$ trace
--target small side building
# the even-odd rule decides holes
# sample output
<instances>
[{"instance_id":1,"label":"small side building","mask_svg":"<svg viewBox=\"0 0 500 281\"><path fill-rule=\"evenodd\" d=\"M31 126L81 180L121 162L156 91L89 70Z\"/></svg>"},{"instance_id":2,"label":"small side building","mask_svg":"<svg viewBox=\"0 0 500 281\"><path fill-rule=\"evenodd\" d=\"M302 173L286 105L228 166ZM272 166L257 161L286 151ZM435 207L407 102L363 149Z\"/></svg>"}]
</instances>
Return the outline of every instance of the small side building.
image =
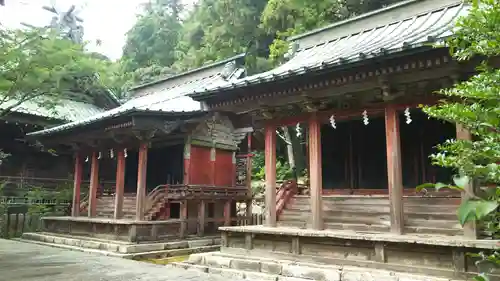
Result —
<instances>
[{"instance_id":1,"label":"small side building","mask_svg":"<svg viewBox=\"0 0 500 281\"><path fill-rule=\"evenodd\" d=\"M238 127L241 122L237 116L220 112L207 112L203 104L185 95L240 78L245 72L242 66L244 54L235 57L178 75L132 88L132 98L119 107L84 119L29 134L31 138L57 150L70 151L74 156L74 193L71 217L43 217L44 231L57 235L66 234L81 238L85 236L97 239L117 240L130 243L167 241L213 235L219 226L229 226L247 218L236 216L236 203L251 200L249 180L238 178L236 160L240 145L252 131L252 127ZM116 169L116 187L112 190L103 192L99 187L100 172L104 165ZM89 185L85 184L82 172L86 166L90 171ZM24 234L34 239L45 239L37 234ZM81 191L88 189L88 197L80 198Z\"/></svg>"}]
</instances>

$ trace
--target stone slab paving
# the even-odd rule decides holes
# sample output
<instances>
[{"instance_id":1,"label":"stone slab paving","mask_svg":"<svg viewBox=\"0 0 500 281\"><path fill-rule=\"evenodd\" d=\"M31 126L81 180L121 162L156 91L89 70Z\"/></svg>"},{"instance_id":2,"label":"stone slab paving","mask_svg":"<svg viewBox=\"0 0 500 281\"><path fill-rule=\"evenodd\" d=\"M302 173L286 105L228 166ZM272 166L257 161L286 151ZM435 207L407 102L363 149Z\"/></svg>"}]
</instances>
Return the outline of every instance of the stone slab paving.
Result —
<instances>
[{"instance_id":1,"label":"stone slab paving","mask_svg":"<svg viewBox=\"0 0 500 281\"><path fill-rule=\"evenodd\" d=\"M68 250L9 240L0 239L0 281L107 281L185 281L229 281L225 277L203 273L193 270L187 270L142 262ZM230 281L241 281L236 278Z\"/></svg>"}]
</instances>

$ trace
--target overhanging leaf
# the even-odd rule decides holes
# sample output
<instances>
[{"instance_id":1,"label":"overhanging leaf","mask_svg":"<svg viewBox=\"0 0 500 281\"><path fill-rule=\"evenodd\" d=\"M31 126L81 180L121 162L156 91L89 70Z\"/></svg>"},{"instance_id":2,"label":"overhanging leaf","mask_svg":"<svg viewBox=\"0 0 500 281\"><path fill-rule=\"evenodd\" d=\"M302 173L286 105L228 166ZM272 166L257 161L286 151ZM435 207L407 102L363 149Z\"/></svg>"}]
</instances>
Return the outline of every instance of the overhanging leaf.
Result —
<instances>
[{"instance_id":1,"label":"overhanging leaf","mask_svg":"<svg viewBox=\"0 0 500 281\"><path fill-rule=\"evenodd\" d=\"M453 178L453 183L454 181L455 185L463 189L465 189L465 186L470 182L470 178L467 176L462 176L458 177L458 176Z\"/></svg>"},{"instance_id":2,"label":"overhanging leaf","mask_svg":"<svg viewBox=\"0 0 500 281\"><path fill-rule=\"evenodd\" d=\"M457 214L459 221L462 226L467 222L475 220L475 201L474 201L468 200L470 201L464 201L457 210Z\"/></svg>"},{"instance_id":3,"label":"overhanging leaf","mask_svg":"<svg viewBox=\"0 0 500 281\"><path fill-rule=\"evenodd\" d=\"M498 208L499 204L497 201L476 201L478 202L476 208L475 207L476 213L476 218L480 220L489 214L494 211Z\"/></svg>"},{"instance_id":4,"label":"overhanging leaf","mask_svg":"<svg viewBox=\"0 0 500 281\"><path fill-rule=\"evenodd\" d=\"M457 211L457 216L462 226L468 221L479 220L483 218L498 208L499 204L497 201L488 201L484 200L480 201L476 200L468 200L463 202L460 206Z\"/></svg>"}]
</instances>

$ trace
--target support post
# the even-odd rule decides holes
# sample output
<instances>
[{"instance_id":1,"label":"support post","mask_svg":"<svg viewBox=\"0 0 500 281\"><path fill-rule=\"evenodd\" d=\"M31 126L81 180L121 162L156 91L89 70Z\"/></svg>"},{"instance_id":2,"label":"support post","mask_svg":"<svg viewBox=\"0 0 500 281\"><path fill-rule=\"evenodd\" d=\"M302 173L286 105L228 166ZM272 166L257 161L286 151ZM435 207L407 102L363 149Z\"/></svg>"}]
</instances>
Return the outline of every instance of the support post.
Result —
<instances>
[{"instance_id":1,"label":"support post","mask_svg":"<svg viewBox=\"0 0 500 281\"><path fill-rule=\"evenodd\" d=\"M388 105L385 109L386 148L387 158L388 184L390 203L391 232L397 234L403 234L404 226L403 203L403 191L402 174L401 155L400 142L399 119L396 108L392 105Z\"/></svg>"},{"instance_id":2,"label":"support post","mask_svg":"<svg viewBox=\"0 0 500 281\"><path fill-rule=\"evenodd\" d=\"M139 147L138 164L137 190L136 201L136 220L140 221L144 219L144 204L146 192L146 185L147 165L147 161L148 145L146 142L142 142Z\"/></svg>"},{"instance_id":3,"label":"support post","mask_svg":"<svg viewBox=\"0 0 500 281\"><path fill-rule=\"evenodd\" d=\"M232 200L227 200L224 204L224 226L231 226L231 206Z\"/></svg>"},{"instance_id":4,"label":"support post","mask_svg":"<svg viewBox=\"0 0 500 281\"><path fill-rule=\"evenodd\" d=\"M183 200L180 204L180 214L181 222L179 236L181 239L185 237L187 229L188 211L187 200Z\"/></svg>"},{"instance_id":5,"label":"support post","mask_svg":"<svg viewBox=\"0 0 500 281\"><path fill-rule=\"evenodd\" d=\"M470 239L477 239L478 235L477 230L477 226L475 221L468 221L463 227L464 232L464 236ZM456 124L456 134L457 140L465 140L469 141L473 139L469 131L460 124ZM462 202L466 201L475 195L474 184L475 183L471 182L465 186L465 190L461 194L461 198Z\"/></svg>"},{"instance_id":6,"label":"support post","mask_svg":"<svg viewBox=\"0 0 500 281\"><path fill-rule=\"evenodd\" d=\"M169 201L168 200L165 204L165 213L164 218L165 220L169 220L171 216L171 205Z\"/></svg>"},{"instance_id":7,"label":"support post","mask_svg":"<svg viewBox=\"0 0 500 281\"><path fill-rule=\"evenodd\" d=\"M198 207L198 227L197 231L199 236L203 236L204 235L205 223L205 213L206 207L205 202L204 200L200 200Z\"/></svg>"},{"instance_id":8,"label":"support post","mask_svg":"<svg viewBox=\"0 0 500 281\"><path fill-rule=\"evenodd\" d=\"M252 133L248 133L247 146L246 167L246 183L248 191L248 195L249 199L246 202L246 207L247 225L251 225L252 223L252 214L253 216L252 207L253 202L252 197L252 188L251 184L252 164Z\"/></svg>"},{"instance_id":9,"label":"support post","mask_svg":"<svg viewBox=\"0 0 500 281\"><path fill-rule=\"evenodd\" d=\"M124 151L121 149L117 151L116 182L115 198L114 215L114 219L121 219L123 216L123 207L124 193L125 171L126 162L125 157Z\"/></svg>"},{"instance_id":10,"label":"support post","mask_svg":"<svg viewBox=\"0 0 500 281\"><path fill-rule=\"evenodd\" d=\"M316 230L320 230L324 229L323 217L322 194L322 166L321 143L321 125L315 113L313 113L309 120L309 162L310 184L310 195L312 215L312 228Z\"/></svg>"},{"instance_id":11,"label":"support post","mask_svg":"<svg viewBox=\"0 0 500 281\"><path fill-rule=\"evenodd\" d=\"M275 126L270 124L266 124L265 131L265 179L266 183L265 190L265 199L266 205L265 222L265 226L272 227L276 227L276 162L276 130Z\"/></svg>"},{"instance_id":12,"label":"support post","mask_svg":"<svg viewBox=\"0 0 500 281\"><path fill-rule=\"evenodd\" d=\"M89 217L94 217L96 216L97 204L97 193L99 186L99 164L98 155L97 151L92 153L91 165L90 186L89 193L88 216Z\"/></svg>"},{"instance_id":13,"label":"support post","mask_svg":"<svg viewBox=\"0 0 500 281\"><path fill-rule=\"evenodd\" d=\"M78 152L75 155L74 183L73 196L72 207L72 211L71 216L75 217L79 216L80 210L80 202L81 186L82 178L83 164L81 156Z\"/></svg>"}]
</instances>

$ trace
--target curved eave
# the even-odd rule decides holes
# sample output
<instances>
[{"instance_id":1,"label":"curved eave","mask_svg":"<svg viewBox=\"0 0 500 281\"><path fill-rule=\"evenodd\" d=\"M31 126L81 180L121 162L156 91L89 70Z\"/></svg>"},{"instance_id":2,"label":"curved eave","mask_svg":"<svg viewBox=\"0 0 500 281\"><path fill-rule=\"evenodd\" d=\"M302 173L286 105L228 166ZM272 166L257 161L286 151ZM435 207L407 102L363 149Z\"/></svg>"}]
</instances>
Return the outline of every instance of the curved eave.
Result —
<instances>
[{"instance_id":1,"label":"curved eave","mask_svg":"<svg viewBox=\"0 0 500 281\"><path fill-rule=\"evenodd\" d=\"M140 115L155 116L174 118L184 117L185 118L195 117L206 112L202 111L176 112L155 111L139 109L135 108L129 108L129 109L121 111L99 118L90 119L78 124L78 126L74 126L74 125L70 123L47 129L39 131L34 132L27 134L27 137L32 138L47 137L51 137L62 133L67 134L80 130L84 130L88 128L93 125L97 125L100 123L104 123L112 119L128 117Z\"/></svg>"},{"instance_id":2,"label":"curved eave","mask_svg":"<svg viewBox=\"0 0 500 281\"><path fill-rule=\"evenodd\" d=\"M329 72L353 67L368 61L378 59L388 59L396 57L399 55L406 55L414 53L423 52L432 49L431 43L429 41L429 45L423 44L409 48L400 48L367 55L361 56L359 58L347 60L330 62L326 62L316 66L310 67L304 67L297 70L284 72L279 74L258 77L254 79L247 80L242 83L234 83L217 88L198 93L193 93L187 95L194 99L201 102L224 96L235 90L264 85L271 83L281 82L291 78L299 77L308 74L315 74L321 72Z\"/></svg>"}]
</instances>

